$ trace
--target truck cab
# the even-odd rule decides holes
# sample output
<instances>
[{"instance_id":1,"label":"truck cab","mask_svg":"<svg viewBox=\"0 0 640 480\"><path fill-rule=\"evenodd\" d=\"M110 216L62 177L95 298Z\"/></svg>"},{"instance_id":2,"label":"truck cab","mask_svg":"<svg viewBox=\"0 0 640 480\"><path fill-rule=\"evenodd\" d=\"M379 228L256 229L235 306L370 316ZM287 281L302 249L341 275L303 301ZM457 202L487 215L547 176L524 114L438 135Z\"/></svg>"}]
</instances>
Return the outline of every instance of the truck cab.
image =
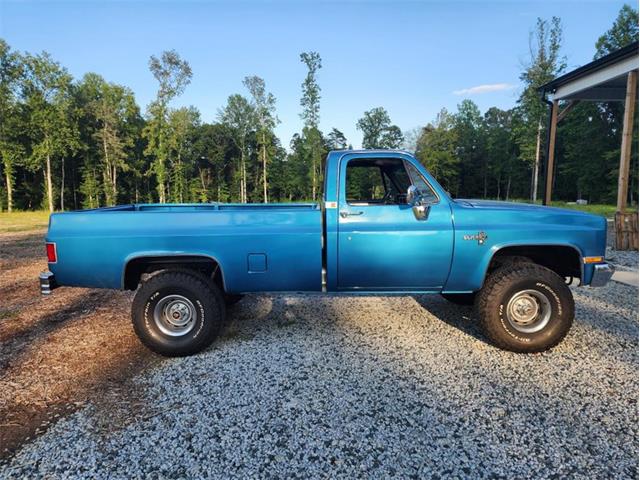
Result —
<instances>
[{"instance_id":1,"label":"truck cab","mask_svg":"<svg viewBox=\"0 0 640 480\"><path fill-rule=\"evenodd\" d=\"M444 288L449 275L454 243L454 228L449 197L442 188L411 155L404 152L373 151L331 152L326 163L325 215L327 258L327 291L391 292L438 292ZM414 186L412 198L408 199L409 188Z\"/></svg>"}]
</instances>

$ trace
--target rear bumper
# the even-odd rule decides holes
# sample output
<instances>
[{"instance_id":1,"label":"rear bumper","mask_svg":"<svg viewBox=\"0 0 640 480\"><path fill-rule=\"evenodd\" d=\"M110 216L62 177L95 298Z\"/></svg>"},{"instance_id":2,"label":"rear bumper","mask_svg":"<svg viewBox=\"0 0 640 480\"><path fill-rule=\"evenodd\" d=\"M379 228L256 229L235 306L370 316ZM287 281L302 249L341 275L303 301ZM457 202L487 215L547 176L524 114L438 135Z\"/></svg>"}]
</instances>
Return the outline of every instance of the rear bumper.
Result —
<instances>
[{"instance_id":1,"label":"rear bumper","mask_svg":"<svg viewBox=\"0 0 640 480\"><path fill-rule=\"evenodd\" d=\"M44 272L40 273L39 278L41 294L45 295L49 295L57 286L55 279L55 277L53 273L49 271Z\"/></svg>"},{"instance_id":2,"label":"rear bumper","mask_svg":"<svg viewBox=\"0 0 640 480\"><path fill-rule=\"evenodd\" d=\"M605 285L608 283L615 271L615 268L609 264L606 263L602 264L598 264L594 266L594 270L592 278L589 286L596 287L600 287Z\"/></svg>"}]
</instances>

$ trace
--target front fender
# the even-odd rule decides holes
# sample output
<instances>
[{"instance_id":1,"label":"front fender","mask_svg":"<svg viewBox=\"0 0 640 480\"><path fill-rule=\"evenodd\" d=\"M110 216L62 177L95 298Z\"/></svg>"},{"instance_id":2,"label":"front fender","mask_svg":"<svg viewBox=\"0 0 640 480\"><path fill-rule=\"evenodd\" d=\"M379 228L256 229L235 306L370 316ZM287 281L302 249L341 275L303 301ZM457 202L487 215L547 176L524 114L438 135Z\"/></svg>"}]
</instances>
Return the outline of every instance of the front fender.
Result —
<instances>
[{"instance_id":1,"label":"front fender","mask_svg":"<svg viewBox=\"0 0 640 480\"><path fill-rule=\"evenodd\" d=\"M568 242L519 242L515 241L496 243L478 253L478 249L483 247L480 245L458 246L455 252L450 276L443 290L446 293L472 292L481 289L485 281L490 264L496 254L508 247L568 247L574 250L581 261L583 254L581 250L576 244ZM580 279L581 283L588 283L590 276L586 279L584 264L580 261L581 274Z\"/></svg>"},{"instance_id":2,"label":"front fender","mask_svg":"<svg viewBox=\"0 0 640 480\"><path fill-rule=\"evenodd\" d=\"M510 247L565 247L573 249L576 253L578 259L581 260L583 256L581 251L578 246L570 243L534 243L530 242L524 243L506 243L495 245L487 252L483 256L477 267L471 274L468 283L469 291L475 291L480 289L485 282L488 272L489 267L494 257L503 250ZM587 283L585 276L585 265L580 260L580 283ZM447 289L451 288L448 283L446 287Z\"/></svg>"}]
</instances>

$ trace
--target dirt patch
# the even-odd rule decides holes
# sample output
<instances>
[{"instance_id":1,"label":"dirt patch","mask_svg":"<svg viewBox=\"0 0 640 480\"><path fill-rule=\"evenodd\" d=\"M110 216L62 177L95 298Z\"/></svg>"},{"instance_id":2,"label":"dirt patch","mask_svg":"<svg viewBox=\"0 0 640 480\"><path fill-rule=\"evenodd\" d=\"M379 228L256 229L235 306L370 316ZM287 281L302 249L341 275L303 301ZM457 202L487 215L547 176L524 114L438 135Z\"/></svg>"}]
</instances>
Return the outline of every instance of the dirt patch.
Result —
<instances>
[{"instance_id":1,"label":"dirt patch","mask_svg":"<svg viewBox=\"0 0 640 480\"><path fill-rule=\"evenodd\" d=\"M72 288L58 289L49 297L40 297L37 274L47 268L43 250L43 232L18 234L0 234L0 269L3 273L0 280L0 459L6 459L24 442L45 431L50 424L90 401L106 411L117 404L120 420L126 419L131 411L141 408L130 393L138 388L131 380L137 373L161 360L140 345L132 330L129 311L132 294L128 292Z\"/></svg>"}]
</instances>

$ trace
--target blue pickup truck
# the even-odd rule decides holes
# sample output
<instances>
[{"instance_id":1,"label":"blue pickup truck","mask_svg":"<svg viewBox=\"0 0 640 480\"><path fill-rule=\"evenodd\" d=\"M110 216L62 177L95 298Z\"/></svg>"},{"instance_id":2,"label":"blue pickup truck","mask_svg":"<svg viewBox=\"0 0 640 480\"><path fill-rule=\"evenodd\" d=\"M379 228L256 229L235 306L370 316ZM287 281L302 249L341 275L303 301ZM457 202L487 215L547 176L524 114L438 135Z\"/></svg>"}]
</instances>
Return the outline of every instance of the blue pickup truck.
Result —
<instances>
[{"instance_id":1,"label":"blue pickup truck","mask_svg":"<svg viewBox=\"0 0 640 480\"><path fill-rule=\"evenodd\" d=\"M492 201L453 199L410 153L399 151L332 151L326 160L323 202L319 204L140 204L52 214L46 239L49 270L40 275L41 290L45 294L59 286L137 290L132 306L133 328L143 343L156 352L172 356L193 354L210 345L224 324L226 307L251 292L305 292L377 295L434 293L458 304L474 304L485 334L496 346L518 352L539 352L557 345L569 331L574 317L574 303L569 286L575 280L581 285L602 286L608 282L614 270L604 260L607 222L601 217L562 209Z\"/></svg>"}]
</instances>

